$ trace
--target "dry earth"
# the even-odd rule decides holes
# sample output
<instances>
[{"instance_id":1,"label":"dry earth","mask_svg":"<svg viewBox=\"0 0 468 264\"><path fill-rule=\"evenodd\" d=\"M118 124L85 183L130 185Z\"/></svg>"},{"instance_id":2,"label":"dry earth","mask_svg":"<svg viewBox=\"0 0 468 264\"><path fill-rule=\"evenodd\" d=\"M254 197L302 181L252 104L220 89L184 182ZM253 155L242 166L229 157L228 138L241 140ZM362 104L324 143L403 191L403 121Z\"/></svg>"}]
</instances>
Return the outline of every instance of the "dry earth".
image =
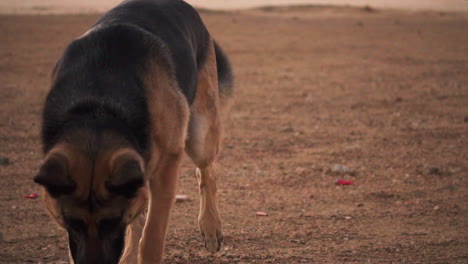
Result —
<instances>
[{"instance_id":1,"label":"dry earth","mask_svg":"<svg viewBox=\"0 0 468 264\"><path fill-rule=\"evenodd\" d=\"M166 263L468 263L467 215L468 131L468 15L461 13L407 12L365 9L311 8L267 8L237 12L202 12L203 19L230 56L236 73L236 101L226 125L225 146L216 170L221 179L219 193L225 226L225 244L217 258L207 257L196 224L198 206L197 187L192 164L185 162L180 181L180 193L189 195L191 200L175 205L167 243ZM66 45L95 22L97 15L51 15L9 16L0 17L0 156L9 159L9 164L0 165L0 263L61 263L68 258L65 234L48 218L39 200L23 198L38 188L31 181L41 162L39 135L41 106L49 86L51 69ZM349 186L335 186L336 177L351 180L356 184ZM338 163L350 171L340 172L333 171ZM267 212L268 216L258 218L257 211Z\"/></svg>"}]
</instances>

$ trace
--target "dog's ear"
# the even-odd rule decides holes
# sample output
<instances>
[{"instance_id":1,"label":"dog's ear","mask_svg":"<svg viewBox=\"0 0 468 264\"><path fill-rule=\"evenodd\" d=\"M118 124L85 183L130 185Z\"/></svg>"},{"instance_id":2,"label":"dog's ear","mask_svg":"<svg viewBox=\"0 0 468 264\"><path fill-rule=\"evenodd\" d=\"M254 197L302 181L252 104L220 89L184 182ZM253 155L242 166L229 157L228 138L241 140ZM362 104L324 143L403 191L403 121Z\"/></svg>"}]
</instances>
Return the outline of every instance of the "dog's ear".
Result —
<instances>
[{"instance_id":1,"label":"dog's ear","mask_svg":"<svg viewBox=\"0 0 468 264\"><path fill-rule=\"evenodd\" d=\"M127 156L128 157L120 157L113 165L112 174L109 179L106 183L106 188L112 193L125 196L127 198L133 198L137 193L138 189L145 185L145 181L144 174L141 167L139 162L135 159L131 157Z\"/></svg>"},{"instance_id":2,"label":"dog's ear","mask_svg":"<svg viewBox=\"0 0 468 264\"><path fill-rule=\"evenodd\" d=\"M67 158L65 156L58 154L54 154L47 158L47 159L41 167L37 176L34 177L34 181L39 184L45 187L47 191L52 197L57 198L58 196L72 193L76 188L76 184L70 177Z\"/></svg>"}]
</instances>

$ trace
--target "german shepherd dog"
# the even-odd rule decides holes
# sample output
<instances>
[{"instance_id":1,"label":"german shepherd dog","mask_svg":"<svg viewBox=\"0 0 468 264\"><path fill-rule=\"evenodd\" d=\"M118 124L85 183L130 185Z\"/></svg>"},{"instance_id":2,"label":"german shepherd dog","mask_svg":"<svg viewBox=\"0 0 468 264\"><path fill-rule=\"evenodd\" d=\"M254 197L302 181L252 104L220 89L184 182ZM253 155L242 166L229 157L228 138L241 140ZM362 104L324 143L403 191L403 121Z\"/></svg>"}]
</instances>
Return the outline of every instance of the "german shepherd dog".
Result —
<instances>
[{"instance_id":1,"label":"german shepherd dog","mask_svg":"<svg viewBox=\"0 0 468 264\"><path fill-rule=\"evenodd\" d=\"M182 0L127 0L108 12L87 32L68 46L54 69L51 89L47 97L43 113L42 140L45 159L34 181L42 186L45 206L50 215L68 232L70 260L74 264L161 263L170 211L175 199L180 163L185 151L195 164L200 196L199 226L208 251L214 253L219 250L223 239L221 219L218 210L216 176L213 172L213 163L220 150L222 105L226 104L232 89L232 75L228 59L209 34L196 10Z\"/></svg>"}]
</instances>

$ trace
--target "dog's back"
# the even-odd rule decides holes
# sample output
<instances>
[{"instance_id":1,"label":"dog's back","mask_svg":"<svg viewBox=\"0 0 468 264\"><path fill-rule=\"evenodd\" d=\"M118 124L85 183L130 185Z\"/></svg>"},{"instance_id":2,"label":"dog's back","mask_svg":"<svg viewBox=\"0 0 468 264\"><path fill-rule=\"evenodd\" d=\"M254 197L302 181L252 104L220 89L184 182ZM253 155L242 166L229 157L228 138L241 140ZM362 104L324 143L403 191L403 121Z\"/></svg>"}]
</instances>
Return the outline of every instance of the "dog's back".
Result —
<instances>
[{"instance_id":1,"label":"dog's back","mask_svg":"<svg viewBox=\"0 0 468 264\"><path fill-rule=\"evenodd\" d=\"M179 87L190 105L193 101L196 93L198 71L204 64L211 39L197 12L182 0L134 0L124 2L104 15L85 35L71 43L56 66L52 90L48 96L43 117L43 126L42 135L45 153L49 150L66 130L89 126L96 130L126 127L127 137L143 155L148 150L149 122L146 93L144 88L145 76L152 74L147 67L149 60L157 56L159 61L176 79ZM229 61L219 46L214 42L217 64L220 95L230 95L232 90L232 75Z\"/></svg>"}]
</instances>

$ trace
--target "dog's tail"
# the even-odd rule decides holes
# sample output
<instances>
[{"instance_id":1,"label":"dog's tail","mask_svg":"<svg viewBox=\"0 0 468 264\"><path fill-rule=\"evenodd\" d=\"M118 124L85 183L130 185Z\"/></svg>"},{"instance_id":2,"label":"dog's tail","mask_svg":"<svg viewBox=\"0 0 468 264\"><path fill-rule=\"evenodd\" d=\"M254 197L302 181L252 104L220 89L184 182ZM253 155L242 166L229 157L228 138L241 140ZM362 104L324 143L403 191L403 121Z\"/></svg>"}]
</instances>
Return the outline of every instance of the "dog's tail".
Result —
<instances>
[{"instance_id":1,"label":"dog's tail","mask_svg":"<svg viewBox=\"0 0 468 264\"><path fill-rule=\"evenodd\" d=\"M233 76L231 66L229 61L226 55L217 43L214 40L214 46L215 50L217 67L218 79L218 83L221 100L224 100L232 96L233 92Z\"/></svg>"}]
</instances>

